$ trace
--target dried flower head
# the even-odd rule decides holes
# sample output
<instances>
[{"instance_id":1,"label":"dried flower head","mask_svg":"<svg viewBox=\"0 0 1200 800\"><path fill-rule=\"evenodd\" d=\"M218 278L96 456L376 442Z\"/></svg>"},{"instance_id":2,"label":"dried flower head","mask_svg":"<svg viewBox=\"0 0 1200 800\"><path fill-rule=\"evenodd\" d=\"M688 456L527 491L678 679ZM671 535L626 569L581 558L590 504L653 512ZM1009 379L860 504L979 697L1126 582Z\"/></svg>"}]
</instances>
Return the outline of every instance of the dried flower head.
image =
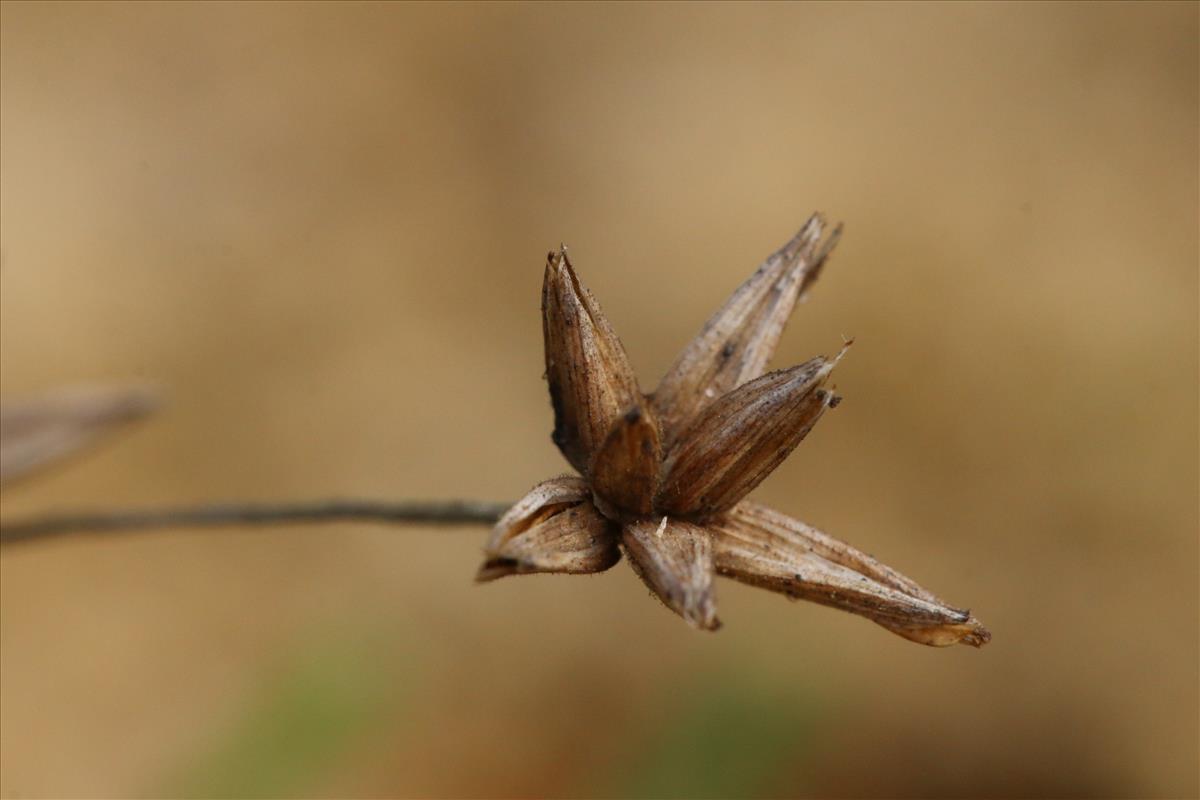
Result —
<instances>
[{"instance_id":1,"label":"dried flower head","mask_svg":"<svg viewBox=\"0 0 1200 800\"><path fill-rule=\"evenodd\" d=\"M698 629L719 628L713 584L715 574L859 614L912 641L939 647L961 642L979 647L991 638L987 630L965 610L952 608L908 578L863 553L795 519L744 498L776 468L839 399L826 383L850 342L833 358L818 356L798 366L763 374L792 310L818 276L838 238L840 226L825 238L825 222L815 214L791 240L769 257L704 326L649 396L641 392L623 347L589 290L580 282L564 249L548 254L542 299L546 371L555 418L553 440L580 476L555 477L538 485L503 516L491 534L477 581L524 573L594 573L613 567L623 550L635 571L661 601Z\"/></svg>"}]
</instances>

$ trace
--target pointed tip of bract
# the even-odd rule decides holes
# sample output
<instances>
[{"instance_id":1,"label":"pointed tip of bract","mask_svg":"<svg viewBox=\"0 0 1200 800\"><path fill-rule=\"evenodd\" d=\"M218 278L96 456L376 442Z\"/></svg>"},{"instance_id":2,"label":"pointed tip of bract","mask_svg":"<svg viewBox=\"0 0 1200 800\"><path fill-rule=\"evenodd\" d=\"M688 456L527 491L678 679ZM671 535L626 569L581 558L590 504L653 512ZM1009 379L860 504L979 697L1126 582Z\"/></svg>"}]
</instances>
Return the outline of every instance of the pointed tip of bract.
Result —
<instances>
[{"instance_id":1,"label":"pointed tip of bract","mask_svg":"<svg viewBox=\"0 0 1200 800\"><path fill-rule=\"evenodd\" d=\"M489 558L478 569L473 581L478 584L490 582L509 575L517 574L519 570L516 562L510 559Z\"/></svg>"},{"instance_id":2,"label":"pointed tip of bract","mask_svg":"<svg viewBox=\"0 0 1200 800\"><path fill-rule=\"evenodd\" d=\"M894 633L911 641L933 647L947 647L958 643L979 648L991 641L991 632L972 616L962 622L913 627L881 623Z\"/></svg>"},{"instance_id":3,"label":"pointed tip of bract","mask_svg":"<svg viewBox=\"0 0 1200 800\"><path fill-rule=\"evenodd\" d=\"M815 214L797 236L794 241L810 230L815 230L815 236L807 240L806 250L810 255L805 266L805 270L798 293L800 302L806 300L807 292L819 277L828 258L840 240L843 229L842 222L837 224L823 242L819 241L825 230L823 219L819 215Z\"/></svg>"},{"instance_id":4,"label":"pointed tip of bract","mask_svg":"<svg viewBox=\"0 0 1200 800\"><path fill-rule=\"evenodd\" d=\"M771 259L783 259L791 263L788 268L799 268L805 273L801 287L801 295L816 278L824 262L840 239L843 227L840 222L830 231L825 217L819 212L814 212L790 239L772 255Z\"/></svg>"},{"instance_id":5,"label":"pointed tip of bract","mask_svg":"<svg viewBox=\"0 0 1200 800\"><path fill-rule=\"evenodd\" d=\"M839 242L844 229L843 223L839 222L834 227L816 255L818 262L825 260Z\"/></svg>"},{"instance_id":6,"label":"pointed tip of bract","mask_svg":"<svg viewBox=\"0 0 1200 800\"><path fill-rule=\"evenodd\" d=\"M680 616L688 626L699 631L714 632L720 629L723 624L718 616L716 600L711 581L700 594L685 590L683 598L672 598L677 602L671 602L665 598L658 598L670 609Z\"/></svg>"},{"instance_id":7,"label":"pointed tip of bract","mask_svg":"<svg viewBox=\"0 0 1200 800\"><path fill-rule=\"evenodd\" d=\"M573 273L573 268L569 256L569 247L564 243L560 243L559 247L548 251L546 267L548 271L556 271L563 269Z\"/></svg>"},{"instance_id":8,"label":"pointed tip of bract","mask_svg":"<svg viewBox=\"0 0 1200 800\"><path fill-rule=\"evenodd\" d=\"M788 259L793 259L806 248L814 246L820 239L823 234L826 225L823 215L819 212L814 212L792 238L779 250L779 254Z\"/></svg>"},{"instance_id":9,"label":"pointed tip of bract","mask_svg":"<svg viewBox=\"0 0 1200 800\"><path fill-rule=\"evenodd\" d=\"M567 253L565 245L560 245L559 249L547 251L547 262L546 267L547 271L557 271L563 264L567 262Z\"/></svg>"},{"instance_id":10,"label":"pointed tip of bract","mask_svg":"<svg viewBox=\"0 0 1200 800\"><path fill-rule=\"evenodd\" d=\"M843 337L843 345L836 355L822 366L819 379L822 385L837 366L855 342L853 337L847 338ZM823 405L827 408L834 408L844 399L832 389L822 389L817 390L818 395L823 399Z\"/></svg>"},{"instance_id":11,"label":"pointed tip of bract","mask_svg":"<svg viewBox=\"0 0 1200 800\"><path fill-rule=\"evenodd\" d=\"M992 636L989 630L976 619L970 616L968 611L968 619L959 624L942 626L935 634L931 634L933 640L922 642L934 646L947 646L955 644L969 645L978 649L991 641Z\"/></svg>"},{"instance_id":12,"label":"pointed tip of bract","mask_svg":"<svg viewBox=\"0 0 1200 800\"><path fill-rule=\"evenodd\" d=\"M831 359L823 358L824 362L818 372L818 380L822 382L830 375L847 353L856 340L852 337L847 339L843 338L843 345L835 356Z\"/></svg>"},{"instance_id":13,"label":"pointed tip of bract","mask_svg":"<svg viewBox=\"0 0 1200 800\"><path fill-rule=\"evenodd\" d=\"M696 609L696 613L683 614L684 620L692 627L698 630L710 632L715 632L722 627L722 623L718 617L716 612L715 605L710 604L702 609Z\"/></svg>"},{"instance_id":14,"label":"pointed tip of bract","mask_svg":"<svg viewBox=\"0 0 1200 800\"><path fill-rule=\"evenodd\" d=\"M992 636L991 632L972 616L964 625L970 629L960 641L960 643L979 648L991 641Z\"/></svg>"},{"instance_id":15,"label":"pointed tip of bract","mask_svg":"<svg viewBox=\"0 0 1200 800\"><path fill-rule=\"evenodd\" d=\"M855 338L852 337L844 340L842 346L829 364L831 370L836 367L849 351L856 341Z\"/></svg>"}]
</instances>

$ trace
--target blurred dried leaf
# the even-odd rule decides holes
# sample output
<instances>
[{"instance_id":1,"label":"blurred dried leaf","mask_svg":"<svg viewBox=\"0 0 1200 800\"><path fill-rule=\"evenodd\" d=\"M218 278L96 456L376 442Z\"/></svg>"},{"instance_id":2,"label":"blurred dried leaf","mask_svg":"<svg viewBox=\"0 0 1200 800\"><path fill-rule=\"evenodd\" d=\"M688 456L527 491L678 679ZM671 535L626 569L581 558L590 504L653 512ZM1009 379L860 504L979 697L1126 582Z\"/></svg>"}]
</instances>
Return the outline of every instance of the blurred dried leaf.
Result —
<instances>
[{"instance_id":1,"label":"blurred dried leaf","mask_svg":"<svg viewBox=\"0 0 1200 800\"><path fill-rule=\"evenodd\" d=\"M5 400L0 404L0 483L9 482L75 453L106 433L146 416L160 406L159 394L147 386L80 386L56 390L40 396L19 401Z\"/></svg>"}]
</instances>

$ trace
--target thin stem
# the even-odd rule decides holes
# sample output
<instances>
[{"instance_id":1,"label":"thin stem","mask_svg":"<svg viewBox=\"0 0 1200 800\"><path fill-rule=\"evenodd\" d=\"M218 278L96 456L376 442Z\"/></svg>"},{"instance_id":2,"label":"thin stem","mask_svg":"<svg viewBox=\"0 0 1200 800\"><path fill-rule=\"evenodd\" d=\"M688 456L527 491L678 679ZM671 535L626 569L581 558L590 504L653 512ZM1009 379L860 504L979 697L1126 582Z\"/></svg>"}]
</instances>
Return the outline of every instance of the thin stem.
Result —
<instances>
[{"instance_id":1,"label":"thin stem","mask_svg":"<svg viewBox=\"0 0 1200 800\"><path fill-rule=\"evenodd\" d=\"M108 533L137 530L189 527L229 527L291 523L315 523L339 521L355 521L388 524L398 523L455 524L493 524L507 508L507 504L468 500L414 501L328 500L312 502L265 504L215 504L181 508L86 512L49 516L12 522L0 522L0 545L27 542L76 533Z\"/></svg>"}]
</instances>

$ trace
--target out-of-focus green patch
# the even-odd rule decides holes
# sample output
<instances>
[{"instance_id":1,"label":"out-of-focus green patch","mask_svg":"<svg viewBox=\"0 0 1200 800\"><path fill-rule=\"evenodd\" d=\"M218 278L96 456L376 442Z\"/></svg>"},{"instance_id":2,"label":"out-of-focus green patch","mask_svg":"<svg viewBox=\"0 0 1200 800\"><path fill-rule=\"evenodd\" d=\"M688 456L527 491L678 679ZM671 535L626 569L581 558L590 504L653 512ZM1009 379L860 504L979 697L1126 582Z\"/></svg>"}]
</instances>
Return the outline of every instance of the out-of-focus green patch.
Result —
<instances>
[{"instance_id":1,"label":"out-of-focus green patch","mask_svg":"<svg viewBox=\"0 0 1200 800\"><path fill-rule=\"evenodd\" d=\"M326 640L299 652L263 681L260 695L248 701L245 716L215 748L168 785L167 797L246 798L300 796L319 791L319 782L338 767L344 757L395 714L402 699L397 688L410 684L394 654L365 642L338 637L336 642Z\"/></svg>"},{"instance_id":2,"label":"out-of-focus green patch","mask_svg":"<svg viewBox=\"0 0 1200 800\"><path fill-rule=\"evenodd\" d=\"M628 737L622 748L625 757L609 768L599 786L601 796L632 798L748 798L795 792L813 745L819 713L815 695L801 690L770 687L725 675L701 681L690 681L659 708L649 710L649 724Z\"/></svg>"}]
</instances>

